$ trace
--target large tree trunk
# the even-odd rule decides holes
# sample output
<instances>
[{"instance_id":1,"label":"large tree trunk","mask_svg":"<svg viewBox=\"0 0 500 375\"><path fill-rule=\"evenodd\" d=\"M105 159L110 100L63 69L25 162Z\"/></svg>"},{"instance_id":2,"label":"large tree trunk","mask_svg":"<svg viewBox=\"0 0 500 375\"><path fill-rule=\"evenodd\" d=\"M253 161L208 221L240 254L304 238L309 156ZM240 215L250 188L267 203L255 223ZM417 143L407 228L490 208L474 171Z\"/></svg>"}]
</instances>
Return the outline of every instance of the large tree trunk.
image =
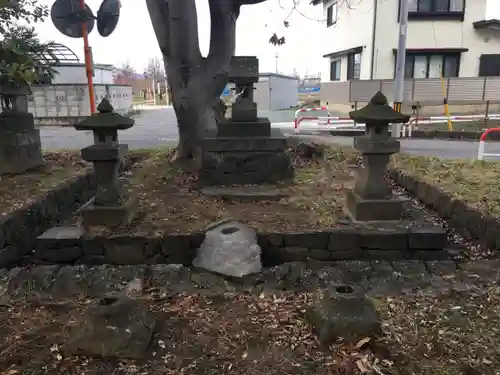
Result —
<instances>
[{"instance_id":1,"label":"large tree trunk","mask_svg":"<svg viewBox=\"0 0 500 375\"><path fill-rule=\"evenodd\" d=\"M173 104L178 121L179 133L179 142L176 157L182 161L197 159L201 156L201 142L206 132L216 130L216 112L217 102L227 82L227 77L231 58L235 51L235 42L236 22L242 1L236 0L209 0L211 19L211 36L209 53L206 58L202 57L199 47L197 17L195 0L147 0L147 5L158 42L164 58L168 83L171 89Z\"/></svg>"}]
</instances>

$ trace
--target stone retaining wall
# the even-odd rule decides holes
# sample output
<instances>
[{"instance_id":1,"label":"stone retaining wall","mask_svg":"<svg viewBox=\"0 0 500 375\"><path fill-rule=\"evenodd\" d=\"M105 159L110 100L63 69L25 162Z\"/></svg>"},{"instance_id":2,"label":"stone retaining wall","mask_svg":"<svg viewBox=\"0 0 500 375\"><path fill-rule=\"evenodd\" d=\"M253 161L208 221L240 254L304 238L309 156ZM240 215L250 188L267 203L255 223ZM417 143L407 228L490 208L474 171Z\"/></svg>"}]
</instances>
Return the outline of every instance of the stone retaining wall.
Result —
<instances>
[{"instance_id":1,"label":"stone retaining wall","mask_svg":"<svg viewBox=\"0 0 500 375\"><path fill-rule=\"evenodd\" d=\"M442 191L438 187L429 184L400 170L392 169L388 172L393 181L401 186L414 196L415 196L425 205L439 214L443 219L448 220L450 225L458 230L460 234L470 237L477 240L489 249L496 250L500 250L500 222L494 217L482 213L472 208L465 203Z\"/></svg>"},{"instance_id":2,"label":"stone retaining wall","mask_svg":"<svg viewBox=\"0 0 500 375\"><path fill-rule=\"evenodd\" d=\"M294 262L264 269L262 273L248 276L240 280L230 280L214 274L176 264L167 265L103 266L94 267L49 265L26 268L0 269L0 299L5 298L12 300L34 300L76 298L85 295L92 298L102 297L108 293L128 291L131 284L134 293L141 293L143 288L157 289L167 295L171 293L200 293L217 295L239 292L273 293L280 290L313 291L319 286L334 285L348 285L363 291L371 296L390 296L401 293L421 293L423 289L428 293L453 290L464 291L480 286L491 287L491 283L500 280L500 260L482 260L474 262L432 261L342 261L326 264L322 262Z\"/></svg>"},{"instance_id":3,"label":"stone retaining wall","mask_svg":"<svg viewBox=\"0 0 500 375\"><path fill-rule=\"evenodd\" d=\"M267 266L293 261L304 261L308 259L327 261L340 260L379 259L390 260L413 259L436 260L449 259L450 255L446 250L446 233L440 227L433 230L418 228L385 230L362 230L349 225L322 232L281 234L277 233L258 233L259 244L262 248L262 263ZM105 264L126 265L143 264L176 264L191 265L196 254L196 250L204 240L204 233L196 233L189 235L169 235L154 238L138 237L99 237L87 238L83 229L78 227L61 227L52 229L38 238L33 262L37 264L84 264L88 265Z\"/></svg>"},{"instance_id":4,"label":"stone retaining wall","mask_svg":"<svg viewBox=\"0 0 500 375\"><path fill-rule=\"evenodd\" d=\"M93 172L90 171L85 174L71 180L61 185L36 201L22 208L0 218L0 268L9 267L17 263L24 257L29 256L35 246L37 236L61 220L65 219L83 203L90 199L95 193L95 180Z\"/></svg>"}]
</instances>

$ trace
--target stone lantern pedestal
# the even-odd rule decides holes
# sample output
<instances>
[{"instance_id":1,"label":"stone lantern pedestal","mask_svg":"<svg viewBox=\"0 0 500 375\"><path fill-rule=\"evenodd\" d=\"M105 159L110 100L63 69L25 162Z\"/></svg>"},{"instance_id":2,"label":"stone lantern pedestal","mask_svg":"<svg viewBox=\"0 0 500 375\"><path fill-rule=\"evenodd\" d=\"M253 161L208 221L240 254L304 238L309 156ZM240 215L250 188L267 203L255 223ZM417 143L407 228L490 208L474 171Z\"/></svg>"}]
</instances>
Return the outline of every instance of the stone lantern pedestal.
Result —
<instances>
[{"instance_id":1,"label":"stone lantern pedestal","mask_svg":"<svg viewBox=\"0 0 500 375\"><path fill-rule=\"evenodd\" d=\"M113 227L129 224L136 214L136 203L124 194L123 188L118 177L119 166L123 157L127 152L127 145L118 145L117 136L118 130L124 130L134 126L134 120L122 116L114 112L113 108L107 99L103 99L97 108L100 113L88 117L75 126L75 130L93 130L95 144L82 149L81 154L83 159L93 163L97 182L97 189L94 201L82 211L84 227L96 226Z\"/></svg>"},{"instance_id":2,"label":"stone lantern pedestal","mask_svg":"<svg viewBox=\"0 0 500 375\"><path fill-rule=\"evenodd\" d=\"M400 151L400 142L389 135L389 123L397 124L407 122L410 117L395 111L389 106L386 97L379 91L371 100L367 106L359 110L350 112L350 117L357 122L366 124L366 135L354 138L354 148L362 154L364 166L352 191L347 192L346 200L347 210L355 221L385 221L400 220L404 202L400 197L393 196L392 190L386 179L386 172L390 159L390 155Z\"/></svg>"},{"instance_id":3,"label":"stone lantern pedestal","mask_svg":"<svg viewBox=\"0 0 500 375\"><path fill-rule=\"evenodd\" d=\"M232 107L231 119L224 119L217 124L217 134L207 134L204 140L203 148L204 152L200 174L200 179L204 185L238 185L275 183L293 179L294 171L290 158L286 151L287 144L285 136L278 129L271 129L270 119L258 117L256 104L254 100L254 83L258 82L259 78L258 59L252 56L236 56L232 58L229 74L229 82L235 83L235 89L238 96Z\"/></svg>"}]
</instances>

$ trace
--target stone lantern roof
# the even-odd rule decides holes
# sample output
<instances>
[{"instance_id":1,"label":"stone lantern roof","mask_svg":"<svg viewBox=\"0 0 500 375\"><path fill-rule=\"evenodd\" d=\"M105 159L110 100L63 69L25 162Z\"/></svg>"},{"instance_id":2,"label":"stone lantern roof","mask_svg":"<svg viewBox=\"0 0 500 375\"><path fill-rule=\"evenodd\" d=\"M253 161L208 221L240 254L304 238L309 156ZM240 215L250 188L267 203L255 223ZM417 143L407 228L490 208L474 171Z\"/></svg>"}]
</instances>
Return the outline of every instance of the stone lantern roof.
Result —
<instances>
[{"instance_id":1,"label":"stone lantern roof","mask_svg":"<svg viewBox=\"0 0 500 375\"><path fill-rule=\"evenodd\" d=\"M358 110L349 112L350 118L359 123L372 124L406 123L412 116L403 114L394 110L388 103L386 96L380 91L373 96L368 105Z\"/></svg>"},{"instance_id":2,"label":"stone lantern roof","mask_svg":"<svg viewBox=\"0 0 500 375\"><path fill-rule=\"evenodd\" d=\"M131 128L134 124L134 120L130 118L123 116L118 113L114 112L114 109L108 99L104 98L98 106L97 109L99 113L91 115L80 122L74 125L76 130L89 130L96 131L125 130Z\"/></svg>"}]
</instances>

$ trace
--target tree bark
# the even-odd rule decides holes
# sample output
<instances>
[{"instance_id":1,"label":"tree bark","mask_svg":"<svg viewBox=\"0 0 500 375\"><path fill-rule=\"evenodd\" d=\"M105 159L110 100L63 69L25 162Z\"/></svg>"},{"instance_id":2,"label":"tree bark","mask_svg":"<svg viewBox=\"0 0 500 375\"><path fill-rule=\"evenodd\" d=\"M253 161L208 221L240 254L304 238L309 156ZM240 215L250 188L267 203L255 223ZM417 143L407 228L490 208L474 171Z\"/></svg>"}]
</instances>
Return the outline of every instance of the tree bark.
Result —
<instances>
[{"instance_id":1,"label":"tree bark","mask_svg":"<svg viewBox=\"0 0 500 375\"><path fill-rule=\"evenodd\" d=\"M216 111L218 107L218 100L227 82L230 61L235 52L236 22L242 2L238 0L209 0L211 20L211 36L209 52L206 58L202 57L199 47L197 17L195 0L147 0L147 6L159 45L164 58L168 84L171 89L173 106L177 117L179 132L179 142L176 157L181 160L198 159L201 155L201 142L206 133L216 129Z\"/></svg>"}]
</instances>

